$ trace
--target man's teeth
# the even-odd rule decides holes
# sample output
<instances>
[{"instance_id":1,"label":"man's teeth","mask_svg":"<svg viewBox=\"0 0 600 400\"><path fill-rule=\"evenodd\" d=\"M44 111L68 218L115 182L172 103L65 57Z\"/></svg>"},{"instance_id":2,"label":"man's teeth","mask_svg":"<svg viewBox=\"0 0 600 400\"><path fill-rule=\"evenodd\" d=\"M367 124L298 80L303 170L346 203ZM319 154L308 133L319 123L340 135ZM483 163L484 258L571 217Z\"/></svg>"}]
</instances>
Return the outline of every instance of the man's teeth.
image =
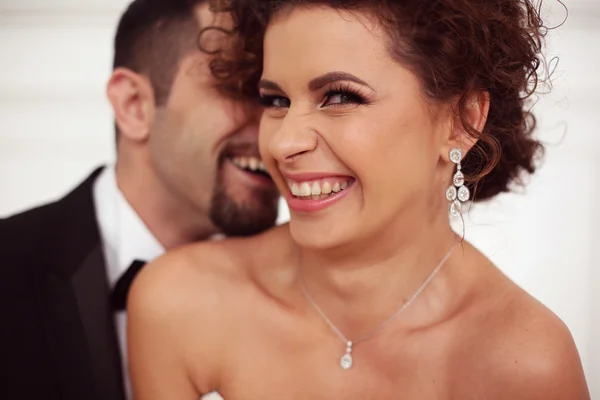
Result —
<instances>
[{"instance_id":1,"label":"man's teeth","mask_svg":"<svg viewBox=\"0 0 600 400\"><path fill-rule=\"evenodd\" d=\"M337 193L345 189L349 186L349 180L343 181L340 183L339 181L332 183L326 180L322 181L306 182L296 183L298 182L288 182L290 190L295 197L308 197L312 198L319 197L319 198L326 197L331 194Z\"/></svg>"},{"instance_id":2,"label":"man's teeth","mask_svg":"<svg viewBox=\"0 0 600 400\"><path fill-rule=\"evenodd\" d=\"M256 157L235 157L231 159L233 163L240 168L249 170L254 171L261 171L266 173L267 171L265 166L261 159Z\"/></svg>"}]
</instances>

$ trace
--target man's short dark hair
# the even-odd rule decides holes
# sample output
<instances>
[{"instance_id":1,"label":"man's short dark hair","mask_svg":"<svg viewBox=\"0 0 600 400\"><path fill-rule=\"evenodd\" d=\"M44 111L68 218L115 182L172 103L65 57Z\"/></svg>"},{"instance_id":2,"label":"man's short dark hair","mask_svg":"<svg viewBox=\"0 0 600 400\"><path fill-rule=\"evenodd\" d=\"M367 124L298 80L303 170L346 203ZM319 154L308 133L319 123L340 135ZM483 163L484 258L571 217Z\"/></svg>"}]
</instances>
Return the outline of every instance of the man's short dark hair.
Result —
<instances>
[{"instance_id":1,"label":"man's short dark hair","mask_svg":"<svg viewBox=\"0 0 600 400\"><path fill-rule=\"evenodd\" d=\"M153 87L157 105L163 105L168 99L172 84L182 57L196 46L200 27L195 12L197 6L207 0L134 0L121 18L118 26L114 44L114 57L113 68L123 67L148 77Z\"/></svg>"}]
</instances>

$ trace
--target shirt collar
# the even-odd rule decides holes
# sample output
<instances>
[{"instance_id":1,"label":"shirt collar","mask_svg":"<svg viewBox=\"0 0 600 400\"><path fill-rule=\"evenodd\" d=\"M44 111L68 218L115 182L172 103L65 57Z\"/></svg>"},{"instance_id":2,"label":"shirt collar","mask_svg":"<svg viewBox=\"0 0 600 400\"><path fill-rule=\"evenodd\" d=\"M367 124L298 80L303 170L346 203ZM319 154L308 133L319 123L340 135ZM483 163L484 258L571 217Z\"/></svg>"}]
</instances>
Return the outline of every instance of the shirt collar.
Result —
<instances>
[{"instance_id":1,"label":"shirt collar","mask_svg":"<svg viewBox=\"0 0 600 400\"><path fill-rule=\"evenodd\" d=\"M111 165L104 170L98 178L94 186L94 196L96 211L106 259L109 282L112 287L134 260L151 261L164 253L165 249L154 236L120 191L117 184L115 167Z\"/></svg>"}]
</instances>

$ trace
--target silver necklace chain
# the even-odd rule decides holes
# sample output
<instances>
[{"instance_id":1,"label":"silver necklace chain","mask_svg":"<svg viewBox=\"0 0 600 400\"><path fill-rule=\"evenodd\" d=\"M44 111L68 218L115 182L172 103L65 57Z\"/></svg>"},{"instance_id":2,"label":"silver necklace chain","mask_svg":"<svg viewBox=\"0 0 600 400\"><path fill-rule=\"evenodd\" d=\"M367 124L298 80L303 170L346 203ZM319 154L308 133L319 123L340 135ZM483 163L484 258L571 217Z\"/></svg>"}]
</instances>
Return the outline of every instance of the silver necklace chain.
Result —
<instances>
[{"instance_id":1,"label":"silver necklace chain","mask_svg":"<svg viewBox=\"0 0 600 400\"><path fill-rule=\"evenodd\" d=\"M340 363L341 367L346 370L350 368L354 362L351 354L353 346L371 338L391 322L409 306L421 293L428 285L443 266L451 255L454 245L453 245L434 269L420 286L406 302L393 314L374 329L366 334L353 341L351 341L338 329L312 297L309 292L302 277L300 277L301 288L304 295L314 309L329 327L346 345L346 354L341 358ZM299 254L298 257L298 264L301 271L301 264Z\"/></svg>"}]
</instances>

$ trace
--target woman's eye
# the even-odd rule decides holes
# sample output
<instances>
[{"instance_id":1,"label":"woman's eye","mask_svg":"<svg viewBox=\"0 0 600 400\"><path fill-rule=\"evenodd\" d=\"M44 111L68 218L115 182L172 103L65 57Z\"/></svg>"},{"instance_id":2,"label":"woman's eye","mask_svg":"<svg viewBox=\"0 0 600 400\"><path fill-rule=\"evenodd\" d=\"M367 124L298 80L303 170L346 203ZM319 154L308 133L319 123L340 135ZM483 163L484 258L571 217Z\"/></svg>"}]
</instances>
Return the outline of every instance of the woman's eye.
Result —
<instances>
[{"instance_id":1,"label":"woman's eye","mask_svg":"<svg viewBox=\"0 0 600 400\"><path fill-rule=\"evenodd\" d=\"M325 103L322 105L324 106L352 104L361 104L364 102L360 96L350 93L345 93L339 92L341 93L334 93L327 95Z\"/></svg>"},{"instance_id":2,"label":"woman's eye","mask_svg":"<svg viewBox=\"0 0 600 400\"><path fill-rule=\"evenodd\" d=\"M264 107L281 108L289 108L290 106L290 100L284 97L278 96L261 96L261 103Z\"/></svg>"}]
</instances>

